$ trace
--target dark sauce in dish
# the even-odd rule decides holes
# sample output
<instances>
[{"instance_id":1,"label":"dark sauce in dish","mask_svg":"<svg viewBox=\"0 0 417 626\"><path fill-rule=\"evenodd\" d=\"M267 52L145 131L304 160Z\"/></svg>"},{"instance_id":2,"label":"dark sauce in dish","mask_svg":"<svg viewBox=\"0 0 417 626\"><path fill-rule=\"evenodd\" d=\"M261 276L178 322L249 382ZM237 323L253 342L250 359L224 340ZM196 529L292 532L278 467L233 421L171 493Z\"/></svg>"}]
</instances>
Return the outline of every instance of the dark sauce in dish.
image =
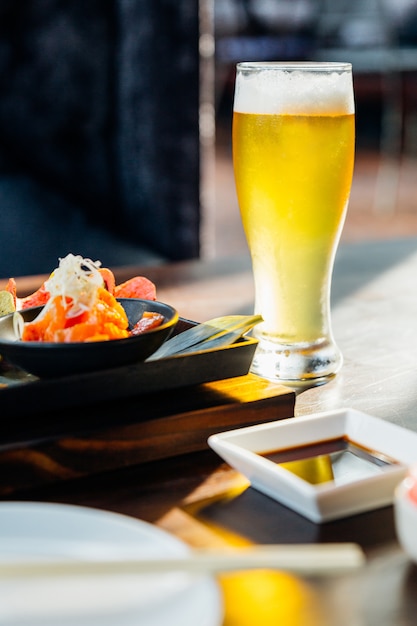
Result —
<instances>
[{"instance_id":1,"label":"dark sauce in dish","mask_svg":"<svg viewBox=\"0 0 417 626\"><path fill-rule=\"evenodd\" d=\"M393 465L398 465L398 461L374 450L369 449L343 436L343 437L311 443L291 448L275 450L261 453L261 456L270 460L303 479L312 484L319 484L333 482L337 485L345 484L381 473L385 469Z\"/></svg>"}]
</instances>

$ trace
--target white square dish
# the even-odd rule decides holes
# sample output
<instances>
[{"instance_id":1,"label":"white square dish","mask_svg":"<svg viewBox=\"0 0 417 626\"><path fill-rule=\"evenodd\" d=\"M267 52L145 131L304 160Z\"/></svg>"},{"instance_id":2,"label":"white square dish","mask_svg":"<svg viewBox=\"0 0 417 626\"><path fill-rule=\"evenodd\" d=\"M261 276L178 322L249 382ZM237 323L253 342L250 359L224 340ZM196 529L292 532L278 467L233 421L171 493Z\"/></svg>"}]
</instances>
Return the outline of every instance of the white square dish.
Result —
<instances>
[{"instance_id":1,"label":"white square dish","mask_svg":"<svg viewBox=\"0 0 417 626\"><path fill-rule=\"evenodd\" d=\"M253 487L316 523L325 522L378 508L392 504L395 488L404 477L409 466L417 462L417 433L386 421L352 409L340 410L287 419L234 430L209 436L208 445L230 465L247 477ZM311 444L325 444L342 439L358 451L359 455L349 454L349 467L345 465L347 455L339 453L332 454L332 478L314 485L277 462L264 457L267 452L282 453L292 451L307 450ZM328 451L319 456L314 455L313 463L327 461L330 457ZM362 449L365 460L359 458Z\"/></svg>"}]
</instances>

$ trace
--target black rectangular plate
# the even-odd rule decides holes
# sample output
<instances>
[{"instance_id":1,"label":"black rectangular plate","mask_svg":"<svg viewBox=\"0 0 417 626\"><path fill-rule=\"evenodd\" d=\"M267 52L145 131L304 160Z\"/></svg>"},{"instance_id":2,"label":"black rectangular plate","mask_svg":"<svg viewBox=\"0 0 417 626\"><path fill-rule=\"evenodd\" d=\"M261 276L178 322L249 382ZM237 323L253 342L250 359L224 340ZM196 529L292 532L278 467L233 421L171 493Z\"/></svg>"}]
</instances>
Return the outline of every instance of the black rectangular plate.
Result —
<instances>
[{"instance_id":1,"label":"black rectangular plate","mask_svg":"<svg viewBox=\"0 0 417 626\"><path fill-rule=\"evenodd\" d=\"M128 366L53 379L40 379L5 364L0 365L0 436L4 430L8 431L7 422L15 421L17 417L34 416L52 411L56 412L73 408L90 406L99 403L170 390L244 375L248 373L257 343L252 337L245 337L232 345L219 349L174 356L154 361L140 362ZM180 318L175 330L176 334L194 326L195 322Z\"/></svg>"}]
</instances>

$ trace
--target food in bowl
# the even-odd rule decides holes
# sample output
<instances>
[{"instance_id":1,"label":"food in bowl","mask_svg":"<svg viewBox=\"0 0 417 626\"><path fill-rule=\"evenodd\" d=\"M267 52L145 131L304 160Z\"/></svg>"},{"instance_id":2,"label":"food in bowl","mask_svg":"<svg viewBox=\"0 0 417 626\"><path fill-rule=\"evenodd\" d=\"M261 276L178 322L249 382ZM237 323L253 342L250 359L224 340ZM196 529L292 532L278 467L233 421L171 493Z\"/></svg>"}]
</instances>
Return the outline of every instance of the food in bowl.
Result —
<instances>
[{"instance_id":1,"label":"food in bowl","mask_svg":"<svg viewBox=\"0 0 417 626\"><path fill-rule=\"evenodd\" d=\"M113 273L99 263L71 254L60 260L59 266L36 292L24 298L17 298L15 282L10 278L8 287L15 303L12 312L0 317L0 359L6 369L11 365L35 376L46 378L73 375L124 366L145 360L152 354L169 338L178 321L178 313L173 307L157 301L155 285L145 277L137 276L117 286Z\"/></svg>"},{"instance_id":2,"label":"food in bowl","mask_svg":"<svg viewBox=\"0 0 417 626\"><path fill-rule=\"evenodd\" d=\"M43 305L41 312L33 321L21 323L21 341L37 341L58 343L102 341L113 339L124 339L156 327L164 322L164 317L156 312L145 312L143 319L139 320L133 329L129 328L129 322L125 311L116 298L125 297L128 293L130 297L145 297L155 300L155 290L152 283L142 277L136 277L116 287L113 273L106 268L100 268L101 264L77 255L69 254L64 257L45 283L31 296L16 301L16 308L22 310L35 305Z\"/></svg>"},{"instance_id":3,"label":"food in bowl","mask_svg":"<svg viewBox=\"0 0 417 626\"><path fill-rule=\"evenodd\" d=\"M109 268L101 267L101 261L94 261L70 254L60 260L60 264L76 259L77 261L92 263L97 269L101 275L101 284L108 291L117 298L133 298L147 300L156 300L156 288L153 282L146 277L142 276L136 276L120 284L116 284L114 274ZM17 286L14 278L9 278L6 289L0 292L12 295L12 310L10 310L10 299L7 295L8 310L2 314L8 314L12 312L46 304L50 297L50 293L48 289L48 281L42 284L35 292L24 297L17 297ZM51 279L56 271L55 269L50 276Z\"/></svg>"}]
</instances>

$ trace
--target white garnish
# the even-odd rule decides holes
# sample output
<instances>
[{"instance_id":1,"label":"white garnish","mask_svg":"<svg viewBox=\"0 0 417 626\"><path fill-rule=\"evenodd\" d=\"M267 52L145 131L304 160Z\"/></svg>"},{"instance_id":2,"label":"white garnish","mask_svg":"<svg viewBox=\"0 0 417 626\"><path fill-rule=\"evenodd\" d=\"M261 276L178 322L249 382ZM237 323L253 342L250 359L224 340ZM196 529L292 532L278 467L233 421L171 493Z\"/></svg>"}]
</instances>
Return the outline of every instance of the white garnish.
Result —
<instances>
[{"instance_id":1,"label":"white garnish","mask_svg":"<svg viewBox=\"0 0 417 626\"><path fill-rule=\"evenodd\" d=\"M18 312L16 311L13 315L13 329L15 336L17 340L20 340L22 336L24 324L24 320L22 315Z\"/></svg>"},{"instance_id":2,"label":"white garnish","mask_svg":"<svg viewBox=\"0 0 417 626\"><path fill-rule=\"evenodd\" d=\"M51 297L44 308L43 313L45 313L56 296L61 296L65 304L67 298L71 299L72 303L66 315L68 317L74 317L91 308L96 303L99 287L103 287L103 278L99 271L100 261L94 262L79 255L69 254L60 260L59 267L55 269L45 284L45 288L49 292Z\"/></svg>"}]
</instances>

